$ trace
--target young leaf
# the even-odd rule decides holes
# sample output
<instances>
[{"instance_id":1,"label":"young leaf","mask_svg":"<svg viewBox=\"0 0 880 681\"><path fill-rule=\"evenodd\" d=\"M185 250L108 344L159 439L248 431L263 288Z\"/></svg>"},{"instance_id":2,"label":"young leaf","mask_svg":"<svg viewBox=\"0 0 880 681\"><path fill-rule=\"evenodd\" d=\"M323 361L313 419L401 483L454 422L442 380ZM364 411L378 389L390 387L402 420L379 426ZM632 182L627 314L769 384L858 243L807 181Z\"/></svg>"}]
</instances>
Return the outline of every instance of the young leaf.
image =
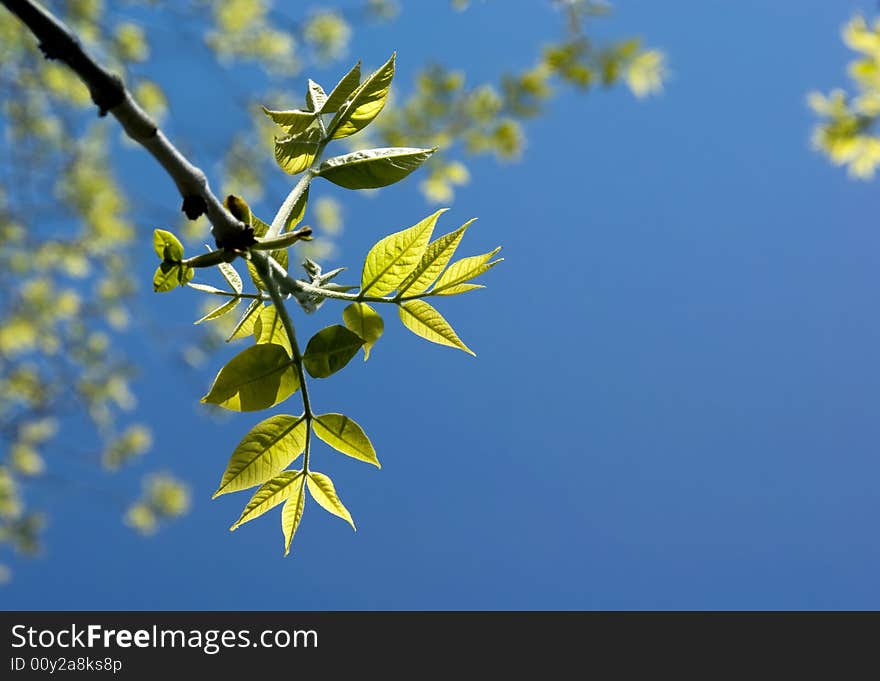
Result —
<instances>
[{"instance_id":1,"label":"young leaf","mask_svg":"<svg viewBox=\"0 0 880 681\"><path fill-rule=\"evenodd\" d=\"M330 513L347 521L355 531L357 531L351 515L338 497L331 479L327 476L316 472L309 472L306 481L309 491L311 495L319 505Z\"/></svg>"},{"instance_id":2,"label":"young leaf","mask_svg":"<svg viewBox=\"0 0 880 681\"><path fill-rule=\"evenodd\" d=\"M342 325L333 325L320 331L312 337L307 345L303 358L303 364L310 375L314 378L325 378L335 373L344 367L357 352L364 343L363 339Z\"/></svg>"},{"instance_id":3,"label":"young leaf","mask_svg":"<svg viewBox=\"0 0 880 681\"><path fill-rule=\"evenodd\" d=\"M228 263L221 263L217 265L223 277L233 290L237 293L242 293L243 289L243 284L240 276L232 265Z\"/></svg>"},{"instance_id":4,"label":"young leaf","mask_svg":"<svg viewBox=\"0 0 880 681\"><path fill-rule=\"evenodd\" d=\"M248 307L243 315L236 324L226 342L237 339L249 336L253 333L255 322L263 305L262 300L254 299Z\"/></svg>"},{"instance_id":5,"label":"young leaf","mask_svg":"<svg viewBox=\"0 0 880 681\"><path fill-rule=\"evenodd\" d=\"M177 287L186 285L192 278L194 274L193 268L183 266L177 263L166 260L159 265L154 274L153 280L154 292L167 292Z\"/></svg>"},{"instance_id":6,"label":"young leaf","mask_svg":"<svg viewBox=\"0 0 880 681\"><path fill-rule=\"evenodd\" d=\"M223 290L216 287L210 285L193 282L188 282L187 285L188 287L204 292L213 294L224 293Z\"/></svg>"},{"instance_id":7,"label":"young leaf","mask_svg":"<svg viewBox=\"0 0 880 681\"><path fill-rule=\"evenodd\" d=\"M468 281L484 273L503 260L502 258L492 262L488 261L499 252L500 247L488 253L476 256L467 257L459 260L450 265L440 276L431 292L437 295L452 295L444 292L448 289Z\"/></svg>"},{"instance_id":8,"label":"young leaf","mask_svg":"<svg viewBox=\"0 0 880 681\"><path fill-rule=\"evenodd\" d=\"M303 476L302 471L283 471L277 476L260 487L251 498L237 521L230 527L230 531L234 530L241 525L260 516L292 496L303 487Z\"/></svg>"},{"instance_id":9,"label":"young leaf","mask_svg":"<svg viewBox=\"0 0 880 681\"><path fill-rule=\"evenodd\" d=\"M239 411L253 411L267 409L285 400L300 387L297 374L293 368L290 356L284 347L274 344L264 344L250 347L238 354L222 368L215 379L209 393L200 401L215 404L230 410Z\"/></svg>"},{"instance_id":10,"label":"young leaf","mask_svg":"<svg viewBox=\"0 0 880 681\"><path fill-rule=\"evenodd\" d=\"M361 293L380 296L387 294L398 287L418 264L427 246L439 216L447 209L441 209L409 228L385 237L372 247L366 257L362 274Z\"/></svg>"},{"instance_id":11,"label":"young leaf","mask_svg":"<svg viewBox=\"0 0 880 681\"><path fill-rule=\"evenodd\" d=\"M297 174L309 168L315 158L320 142L320 132L316 130L298 136L275 140L275 159L281 169L290 174Z\"/></svg>"},{"instance_id":12,"label":"young leaf","mask_svg":"<svg viewBox=\"0 0 880 681\"><path fill-rule=\"evenodd\" d=\"M297 109L280 111L270 110L265 107L262 107L265 114L274 122L284 128L288 136L292 136L304 131L316 120L316 113L304 111Z\"/></svg>"},{"instance_id":13,"label":"young leaf","mask_svg":"<svg viewBox=\"0 0 880 681\"><path fill-rule=\"evenodd\" d=\"M307 423L303 416L276 415L259 423L242 439L232 454L219 486L212 498L228 493L242 490L265 482L271 479L293 462L303 452L307 430Z\"/></svg>"},{"instance_id":14,"label":"young leaf","mask_svg":"<svg viewBox=\"0 0 880 681\"><path fill-rule=\"evenodd\" d=\"M216 319L232 311L241 301L241 297L232 298L222 305L216 308L203 317L193 323L195 324L200 324L207 321Z\"/></svg>"},{"instance_id":15,"label":"young leaf","mask_svg":"<svg viewBox=\"0 0 880 681\"><path fill-rule=\"evenodd\" d=\"M174 234L168 231L159 229L154 229L153 241L154 249L161 260L169 262L180 262L183 258L184 249L181 243Z\"/></svg>"},{"instance_id":16,"label":"young leaf","mask_svg":"<svg viewBox=\"0 0 880 681\"><path fill-rule=\"evenodd\" d=\"M303 175L287 196L274 217L270 227L265 236L269 238L278 237L285 229L293 229L302 218L304 213L310 184L312 177L311 172Z\"/></svg>"},{"instance_id":17,"label":"young leaf","mask_svg":"<svg viewBox=\"0 0 880 681\"><path fill-rule=\"evenodd\" d=\"M327 128L328 136L332 139L340 139L354 134L367 125L380 113L386 102L395 68L395 54L392 54L388 61L355 89L346 103L340 107Z\"/></svg>"},{"instance_id":18,"label":"young leaf","mask_svg":"<svg viewBox=\"0 0 880 681\"><path fill-rule=\"evenodd\" d=\"M360 337L363 341L364 357L365 362L369 357L371 348L381 336L384 330L384 322L382 318L375 310L365 303L352 303L344 309L342 315L345 326Z\"/></svg>"},{"instance_id":19,"label":"young leaf","mask_svg":"<svg viewBox=\"0 0 880 681\"><path fill-rule=\"evenodd\" d=\"M306 101L307 105L310 110L318 113L322 113L322 109L325 102L326 102L327 96L322 87L317 83L310 79L308 81L308 88L306 96Z\"/></svg>"},{"instance_id":20,"label":"young leaf","mask_svg":"<svg viewBox=\"0 0 880 681\"><path fill-rule=\"evenodd\" d=\"M432 155L436 149L404 148L391 147L358 151L328 159L319 166L317 175L347 189L367 189L384 187L404 179Z\"/></svg>"},{"instance_id":21,"label":"young leaf","mask_svg":"<svg viewBox=\"0 0 880 681\"><path fill-rule=\"evenodd\" d=\"M335 113L343 105L358 86L360 82L361 68L360 60L337 84L328 96L322 108L322 113Z\"/></svg>"},{"instance_id":22,"label":"young leaf","mask_svg":"<svg viewBox=\"0 0 880 681\"><path fill-rule=\"evenodd\" d=\"M409 291L415 294L424 292L435 280L450 260L461 240L467 228L474 220L467 222L458 229L441 237L429 244L421 260L407 278L398 288L398 294L402 295Z\"/></svg>"},{"instance_id":23,"label":"young leaf","mask_svg":"<svg viewBox=\"0 0 880 681\"><path fill-rule=\"evenodd\" d=\"M459 338L453 329L437 310L427 303L421 300L412 300L399 306L399 313L402 323L415 334L432 342L458 348L474 356L476 355Z\"/></svg>"},{"instance_id":24,"label":"young leaf","mask_svg":"<svg viewBox=\"0 0 880 681\"><path fill-rule=\"evenodd\" d=\"M354 458L374 465L378 468L381 468L373 446L361 427L354 421L346 416L335 412L316 416L312 422L314 434L327 444L338 451Z\"/></svg>"},{"instance_id":25,"label":"young leaf","mask_svg":"<svg viewBox=\"0 0 880 681\"><path fill-rule=\"evenodd\" d=\"M432 291L430 295L448 296L462 294L474 290L486 288L484 285L472 284L466 283L464 284L457 285L445 288L441 291Z\"/></svg>"},{"instance_id":26,"label":"young leaf","mask_svg":"<svg viewBox=\"0 0 880 681\"><path fill-rule=\"evenodd\" d=\"M286 349L292 357L292 353L291 346L281 319L278 315L274 305L268 305L262 309L254 324L254 336L256 344L273 343L280 345Z\"/></svg>"},{"instance_id":27,"label":"young leaf","mask_svg":"<svg viewBox=\"0 0 880 681\"><path fill-rule=\"evenodd\" d=\"M284 537L285 552L283 553L286 557L289 553L292 540L299 525L303 514L305 502L305 494L303 484L303 480L304 476L300 475L296 482L291 488L291 492L282 510L282 529Z\"/></svg>"}]
</instances>

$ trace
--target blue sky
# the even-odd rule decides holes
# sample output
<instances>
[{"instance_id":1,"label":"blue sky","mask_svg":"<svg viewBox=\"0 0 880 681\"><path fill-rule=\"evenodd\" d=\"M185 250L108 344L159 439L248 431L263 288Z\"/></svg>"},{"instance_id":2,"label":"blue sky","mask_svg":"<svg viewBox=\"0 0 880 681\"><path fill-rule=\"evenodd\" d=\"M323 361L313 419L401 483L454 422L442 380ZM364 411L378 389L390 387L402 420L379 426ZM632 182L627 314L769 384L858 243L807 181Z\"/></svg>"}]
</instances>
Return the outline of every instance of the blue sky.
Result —
<instances>
[{"instance_id":1,"label":"blue sky","mask_svg":"<svg viewBox=\"0 0 880 681\"><path fill-rule=\"evenodd\" d=\"M0 598L9 609L880 609L878 516L880 357L880 316L876 309L880 255L876 184L853 182L810 149L809 91L844 85L847 53L838 31L853 12L875 10L869 2L673 0L665 3L618 2L614 18L600 25L603 35L639 34L668 53L672 74L662 97L639 101L623 90L560 95L546 114L528 125L529 148L516 165L479 158L441 226L451 229L472 216L480 217L459 248L464 255L503 245L505 262L484 278L487 289L437 305L478 357L427 344L403 330L393 313L369 363L355 362L328 382L313 382L316 410L346 412L369 431L384 466L380 471L320 448L313 459L318 470L331 474L360 531L309 504L291 557L283 559L277 510L231 534L226 530L248 498L246 493L209 500L234 445L261 416L236 415L217 424L196 403L231 347L199 373L168 371L174 338L130 340L142 359L137 416L155 428L156 450L129 477L101 479L106 488L136 489L137 474L165 466L192 484L195 504L192 513L148 540L133 535L100 495L68 493L54 502L45 558L14 563L16 576ZM374 65L398 49L397 87L406 89L416 68L430 59L465 69L475 84L533 62L542 41L555 37L559 18L541 2L485 2L457 15L443 3L407 3L398 22L358 32L350 54ZM412 179L373 199L349 198L339 261L356 271L373 241L430 213ZM215 113L201 135L227 135L237 121L223 119L223 91L210 83L182 83L180 54L167 53L148 72L171 93L172 133L199 130L196 105ZM145 288L138 306L178 329L190 325L194 293L155 297ZM177 202L166 179L135 151L125 151L119 164L163 200ZM302 324L301 335L338 320L341 309L329 306ZM331 190L316 184L313 198Z\"/></svg>"}]
</instances>

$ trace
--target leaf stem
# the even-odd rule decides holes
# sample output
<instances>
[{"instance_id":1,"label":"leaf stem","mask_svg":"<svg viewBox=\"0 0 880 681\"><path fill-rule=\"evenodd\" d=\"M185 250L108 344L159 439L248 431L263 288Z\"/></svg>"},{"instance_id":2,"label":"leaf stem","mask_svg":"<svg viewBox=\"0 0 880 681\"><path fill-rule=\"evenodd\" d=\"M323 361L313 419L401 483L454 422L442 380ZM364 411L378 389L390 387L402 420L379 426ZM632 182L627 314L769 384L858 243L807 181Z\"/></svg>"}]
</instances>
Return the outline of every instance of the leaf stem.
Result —
<instances>
[{"instance_id":1,"label":"leaf stem","mask_svg":"<svg viewBox=\"0 0 880 681\"><path fill-rule=\"evenodd\" d=\"M270 297L276 309L276 313L281 320L290 343L293 363L295 367L299 378L304 416L307 425L306 440L304 451L303 471L306 476L309 471L311 434L312 422L314 417L311 407L306 376L304 369L302 355L298 344L294 325L285 304L281 288L275 275L277 270L269 264L275 260L260 252L252 252L252 260L267 289Z\"/></svg>"}]
</instances>

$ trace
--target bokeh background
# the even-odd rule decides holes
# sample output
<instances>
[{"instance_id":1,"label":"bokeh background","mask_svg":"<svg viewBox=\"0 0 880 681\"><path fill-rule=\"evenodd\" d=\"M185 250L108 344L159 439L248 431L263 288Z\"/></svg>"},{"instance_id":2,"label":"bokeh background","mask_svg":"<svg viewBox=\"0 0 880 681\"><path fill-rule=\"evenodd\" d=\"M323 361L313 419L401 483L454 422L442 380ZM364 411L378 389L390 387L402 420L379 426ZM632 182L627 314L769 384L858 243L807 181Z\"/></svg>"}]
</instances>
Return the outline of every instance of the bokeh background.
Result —
<instances>
[{"instance_id":1,"label":"bokeh background","mask_svg":"<svg viewBox=\"0 0 880 681\"><path fill-rule=\"evenodd\" d=\"M148 291L155 261L144 230L134 328L117 341L136 361L137 417L153 429L153 452L121 477L70 468L77 483L40 487L32 493L53 512L40 558L9 558L15 577L0 593L6 609L872 609L880 607L878 516L880 356L878 189L876 183L855 181L812 149L808 93L842 84L850 56L839 30L854 12L875 10L870 2L674 0L662 3L618 2L607 35L640 33L669 57L663 95L639 99L623 88L587 94L562 89L543 115L527 124L528 145L514 164L478 157L440 225L449 231L472 216L480 217L459 248L463 256L502 245L505 262L484 277L485 290L439 302L438 307L478 357L425 343L402 328L392 310L368 364L357 359L331 380L311 382L316 410L346 412L370 433L383 465L381 472L319 446L313 458L317 470L330 474L359 531L309 503L290 558L283 558L277 510L229 534L247 493L210 499L233 447L261 415L236 414L218 420L198 403L218 366L241 348L222 347L195 369L180 360L180 350L192 340L196 292L182 290L159 297ZM355 31L347 54L373 67L398 50L396 87L405 93L417 68L429 60L462 70L476 83L531 64L558 17L544 2L484 2L454 13L446 3L405 3L396 21ZM170 26L155 31L147 74L165 88L170 112L165 128L195 151L214 149L246 123L229 105L229 81L247 93L252 72L232 66L225 82L202 78L202 59ZM316 181L311 194L344 200L345 227L326 266L348 265L356 281L364 254L379 237L410 225L431 211L414 178L372 196L353 196ZM192 511L146 539L125 526L111 497L136 489L138 468L167 467L192 487ZM139 148L121 148L115 158L120 173L158 203L178 201L168 180ZM312 318L296 317L301 336L340 319L341 307L330 302ZM346 69L336 64L290 80L299 93L309 75L330 84ZM262 205L271 211L292 181L279 170ZM77 426L68 424L65 439L76 441ZM196 162L212 168L207 151Z\"/></svg>"}]
</instances>

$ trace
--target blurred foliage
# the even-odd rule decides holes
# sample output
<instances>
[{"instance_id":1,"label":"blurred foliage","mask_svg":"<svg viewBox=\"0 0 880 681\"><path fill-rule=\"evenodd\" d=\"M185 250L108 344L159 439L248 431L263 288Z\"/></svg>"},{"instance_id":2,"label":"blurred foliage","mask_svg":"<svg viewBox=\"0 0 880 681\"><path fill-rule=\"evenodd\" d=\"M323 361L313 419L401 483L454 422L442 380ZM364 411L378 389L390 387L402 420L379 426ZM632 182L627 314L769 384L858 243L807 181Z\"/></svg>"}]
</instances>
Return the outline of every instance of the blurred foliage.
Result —
<instances>
[{"instance_id":1,"label":"blurred foliage","mask_svg":"<svg viewBox=\"0 0 880 681\"><path fill-rule=\"evenodd\" d=\"M5 9L0 12L0 126L4 148L0 158L0 283L5 290L0 309L0 543L27 555L38 552L45 513L29 504L30 490L51 478L54 465L67 451L65 432L74 431L93 465L114 472L139 463L153 440L147 426L136 422L135 365L116 348L132 322L149 325L132 313L133 300L144 284L136 279L135 245L145 241L148 227L169 222L170 209L137 195L137 182L119 176L113 162L122 134L96 115L86 88L61 63L45 61L32 36ZM265 89L232 94L253 118L251 129L223 142L220 189L259 201L272 168L273 130L255 102L286 107L283 94L291 78L311 63L328 64L346 56L353 33L371 22L392 22L407 5L395 0L362 0L356 7L310 6L303 16L289 17L290 5L269 0L120 0L59 0L47 4L73 29L89 52L124 78L137 99L160 123L167 116L168 102L160 85L145 76L154 57L151 35L177 31L182 41L198 35L216 62L215 76L227 83L227 68L241 63L261 72ZM586 36L587 23L608 13L607 5L581 0L547 2L558 10L562 34L541 51L533 65L524 71L499 75L498 82L469 85L462 71L429 64L420 70L409 93L388 107L375 135L386 145L401 139L427 147L440 144L445 151L431 160L421 189L430 201L452 201L455 188L468 182L467 156L488 153L503 161L518 158L527 141L524 123L542 112L557 92L566 87L582 91L623 82L639 97L659 90L665 70L663 56L632 38L600 45ZM149 532L184 512L190 503L186 486L165 475L147 478L142 496L124 512L125 522L140 532ZM328 258L343 227L343 207L331 198L316 199L307 218L319 237L307 245L309 257ZM187 362L200 363L222 339L222 324L182 350ZM202 220L187 224L183 234L188 240L203 244L209 229ZM501 3L488 2L480 10L505 11ZM9 578L9 568L0 564L0 583ZM466 10L467 2L450 2L456 10Z\"/></svg>"},{"instance_id":2,"label":"blurred foliage","mask_svg":"<svg viewBox=\"0 0 880 681\"><path fill-rule=\"evenodd\" d=\"M856 16L841 30L844 43L859 55L848 64L848 73L857 91L851 95L841 89L835 89L826 95L816 92L810 94L808 100L813 111L823 119L814 129L813 145L826 155L835 165L846 166L851 177L865 180L873 178L880 163L880 137L875 129L880 110L880 19L875 20L874 25L870 26L863 16Z\"/></svg>"}]
</instances>

